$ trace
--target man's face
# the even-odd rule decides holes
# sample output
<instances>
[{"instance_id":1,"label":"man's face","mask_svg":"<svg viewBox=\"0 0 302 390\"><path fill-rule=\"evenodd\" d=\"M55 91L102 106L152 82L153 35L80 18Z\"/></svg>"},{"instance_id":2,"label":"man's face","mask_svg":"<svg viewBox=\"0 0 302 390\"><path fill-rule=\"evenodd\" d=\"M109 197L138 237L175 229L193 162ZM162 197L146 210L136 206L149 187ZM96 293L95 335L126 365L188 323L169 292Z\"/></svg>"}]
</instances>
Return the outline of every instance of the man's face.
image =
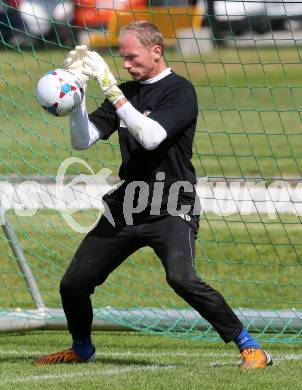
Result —
<instances>
[{"instance_id":1,"label":"man's face","mask_svg":"<svg viewBox=\"0 0 302 390\"><path fill-rule=\"evenodd\" d=\"M148 47L143 46L134 33L129 32L121 37L119 46L120 54L123 59L123 66L128 72L134 80L139 81L143 81L153 77L158 74L159 64L159 59L161 55L161 51L160 47L156 45Z\"/></svg>"}]
</instances>

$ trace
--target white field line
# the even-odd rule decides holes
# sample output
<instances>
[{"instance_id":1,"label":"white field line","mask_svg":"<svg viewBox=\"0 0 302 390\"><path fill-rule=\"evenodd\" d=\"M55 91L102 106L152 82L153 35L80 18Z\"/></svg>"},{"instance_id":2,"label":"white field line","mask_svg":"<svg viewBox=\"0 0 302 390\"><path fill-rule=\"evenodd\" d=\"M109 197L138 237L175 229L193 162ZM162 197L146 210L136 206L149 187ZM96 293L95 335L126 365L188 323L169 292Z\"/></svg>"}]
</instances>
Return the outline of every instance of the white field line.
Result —
<instances>
[{"instance_id":1,"label":"white field line","mask_svg":"<svg viewBox=\"0 0 302 390\"><path fill-rule=\"evenodd\" d=\"M62 380L85 377L92 377L108 375L111 376L131 372L162 370L175 369L177 365L159 365L153 364L139 367L115 368L115 369L92 371L86 371L78 373L45 375L40 376L36 375L25 377L21 377L18 379L0 381L0 386L2 385L15 384L54 380ZM224 352L222 353L209 352L201 353L175 352L160 352L152 351L147 353L145 352L138 352L124 351L122 352L102 352L96 353L97 357L138 357L147 358L152 356L155 357L164 357L168 356L172 358L175 356L182 357L214 358L227 358L227 361L220 361L210 362L209 366L213 367L232 366L238 366L241 360L235 361L238 356L238 354ZM273 365L275 366L285 361L302 360L302 354L277 354L272 356L273 358ZM31 357L44 354L46 352L34 351L0 350L0 355L13 356L26 356Z\"/></svg>"},{"instance_id":2,"label":"white field line","mask_svg":"<svg viewBox=\"0 0 302 390\"><path fill-rule=\"evenodd\" d=\"M205 357L210 358L225 358L234 359L238 357L240 353L216 352L180 352L182 351L174 352L161 352L151 351L147 353L145 352L118 351L114 352L97 352L95 356L99 357L138 357L147 358L152 356L159 357L190 357L194 358L197 357L201 358ZM44 351L10 350L0 350L0 355L5 356L27 356L31 357L45 354L48 353ZM302 360L302 354L285 354L280 353L273 355L273 361L292 360Z\"/></svg>"},{"instance_id":3,"label":"white field line","mask_svg":"<svg viewBox=\"0 0 302 390\"><path fill-rule=\"evenodd\" d=\"M108 375L110 376L122 374L130 372L151 371L173 369L177 366L167 365L147 365L140 367L136 367L118 368L106 370L92 370L80 372L74 372L66 374L58 374L38 375L34 375L25 377L21 377L17 379L11 380L6 380L0 381L0 386L2 385L15 384L26 383L42 381L57 380L61 381L62 380L78 378L85 377L92 377Z\"/></svg>"},{"instance_id":4,"label":"white field line","mask_svg":"<svg viewBox=\"0 0 302 390\"><path fill-rule=\"evenodd\" d=\"M96 357L141 357L145 358L151 356L164 357L168 356L189 357L229 357L233 358L239 355L238 354L230 353L224 353L205 352L207 353L199 352L172 352L174 353L168 352L161 352L151 351L147 353L145 352L133 352L129 351L115 352L103 352L96 352ZM30 356L34 356L47 354L48 352L44 351L10 350L0 350L0 355L8 355L15 356L13 355Z\"/></svg>"}]
</instances>

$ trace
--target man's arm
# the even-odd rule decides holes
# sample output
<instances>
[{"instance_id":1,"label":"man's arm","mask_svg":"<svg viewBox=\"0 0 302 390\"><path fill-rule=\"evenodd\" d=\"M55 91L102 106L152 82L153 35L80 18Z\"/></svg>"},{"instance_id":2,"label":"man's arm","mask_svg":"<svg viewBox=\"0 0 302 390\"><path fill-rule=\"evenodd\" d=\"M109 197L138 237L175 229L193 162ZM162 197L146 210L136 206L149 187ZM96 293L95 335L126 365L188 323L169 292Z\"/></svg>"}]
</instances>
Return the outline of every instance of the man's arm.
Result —
<instances>
[{"instance_id":1,"label":"man's arm","mask_svg":"<svg viewBox=\"0 0 302 390\"><path fill-rule=\"evenodd\" d=\"M64 67L74 73L79 78L83 85L84 89L84 97L81 106L70 115L69 120L71 135L71 144L74 149L79 150L87 149L88 148L104 136L103 132L97 129L97 127L89 120L86 108L86 96L87 82L89 77L83 73L83 59L88 51L86 45L81 46L76 46L75 49L69 52L67 57L64 61Z\"/></svg>"},{"instance_id":2,"label":"man's arm","mask_svg":"<svg viewBox=\"0 0 302 390\"><path fill-rule=\"evenodd\" d=\"M143 147L147 150L153 150L157 148L167 137L167 133L165 129L156 121L144 115L134 108L130 102L126 99L123 99L123 102L119 101L115 104L116 112L126 126L128 130Z\"/></svg>"},{"instance_id":3,"label":"man's arm","mask_svg":"<svg viewBox=\"0 0 302 390\"><path fill-rule=\"evenodd\" d=\"M125 124L128 130L143 147L148 150L153 150L167 137L167 133L163 127L156 121L143 115L131 105L117 85L116 81L108 66L101 56L95 52L90 52L88 51L83 59L84 65L83 73L91 77L96 79L103 93L116 109L116 113Z\"/></svg>"},{"instance_id":4,"label":"man's arm","mask_svg":"<svg viewBox=\"0 0 302 390\"><path fill-rule=\"evenodd\" d=\"M102 132L96 128L96 127L93 123L89 121L88 114L86 108L85 95L81 106L70 115L69 120L71 135L71 144L74 149L79 150L87 149L88 148L100 139L102 138Z\"/></svg>"}]
</instances>

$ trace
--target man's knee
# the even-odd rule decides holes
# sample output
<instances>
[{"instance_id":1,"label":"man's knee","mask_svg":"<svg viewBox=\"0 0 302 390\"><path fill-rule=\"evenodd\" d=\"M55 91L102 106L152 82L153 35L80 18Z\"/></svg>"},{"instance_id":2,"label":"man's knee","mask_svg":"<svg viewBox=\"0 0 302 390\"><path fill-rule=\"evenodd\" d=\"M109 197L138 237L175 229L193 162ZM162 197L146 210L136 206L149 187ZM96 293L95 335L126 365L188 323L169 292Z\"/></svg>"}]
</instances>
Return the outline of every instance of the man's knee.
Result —
<instances>
[{"instance_id":1,"label":"man's knee","mask_svg":"<svg viewBox=\"0 0 302 390\"><path fill-rule=\"evenodd\" d=\"M89 295L93 293L94 289L87 285L87 283L84 279L72 277L65 274L62 279L60 283L60 293L62 297L77 297L85 295Z\"/></svg>"},{"instance_id":2,"label":"man's knee","mask_svg":"<svg viewBox=\"0 0 302 390\"><path fill-rule=\"evenodd\" d=\"M73 295L73 290L74 292L75 288L71 280L66 277L65 278L65 274L60 283L60 289L59 289L61 296L68 296Z\"/></svg>"},{"instance_id":3,"label":"man's knee","mask_svg":"<svg viewBox=\"0 0 302 390\"><path fill-rule=\"evenodd\" d=\"M202 283L200 279L197 276L195 272L182 273L174 272L170 272L168 273L167 274L167 281L170 286L177 292L182 292L191 291L196 285L197 282L199 284Z\"/></svg>"}]
</instances>

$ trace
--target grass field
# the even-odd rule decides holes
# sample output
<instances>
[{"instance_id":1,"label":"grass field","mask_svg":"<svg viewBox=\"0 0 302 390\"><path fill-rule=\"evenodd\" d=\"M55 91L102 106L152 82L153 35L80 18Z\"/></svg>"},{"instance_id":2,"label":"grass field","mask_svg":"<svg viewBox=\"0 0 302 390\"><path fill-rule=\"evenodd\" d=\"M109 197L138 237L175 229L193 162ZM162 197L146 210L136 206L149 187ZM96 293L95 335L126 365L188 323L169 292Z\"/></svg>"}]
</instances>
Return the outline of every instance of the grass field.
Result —
<instances>
[{"instance_id":1,"label":"grass field","mask_svg":"<svg viewBox=\"0 0 302 390\"><path fill-rule=\"evenodd\" d=\"M70 341L67 332L49 331L24 334L0 335L0 388L6 390L25 389L86 389L143 390L218 389L300 389L302 364L301 346L293 345L287 346L275 344L266 344L265 348L270 352L274 360L274 365L263 370L241 371L237 366L240 361L237 349L233 344L213 343L173 339L136 333L126 333L94 332L94 342L97 349L97 360L95 364L71 366L66 365L42 367L36 367L31 364L32 360L42 354L61 350L69 346Z\"/></svg>"},{"instance_id":2,"label":"grass field","mask_svg":"<svg viewBox=\"0 0 302 390\"><path fill-rule=\"evenodd\" d=\"M275 49L271 48L234 50L230 49L220 50L202 57L184 58L172 51L167 51L166 56L167 63L177 72L191 79L197 89L200 112L194 151L194 161L198 176L255 176L263 178L297 176L301 175L301 129L300 104L302 96L300 49L296 47ZM34 94L38 79L48 70L61 65L66 52L61 50L16 52L2 50L0 54L0 68L1 72L0 87L1 96L0 107L0 132L2 140L0 150L2 159L1 174L55 174L62 160L72 154L87 159L95 171L105 166L117 174L119 163L119 149L116 134L107 142L94 146L88 151L75 152L71 150L69 138L68 119L54 118L44 113L37 103ZM90 83L88 103L89 111L95 108L103 100L94 83ZM121 60L115 52L114 63L112 57L105 57L120 79L129 78L121 68Z\"/></svg>"},{"instance_id":3,"label":"grass field","mask_svg":"<svg viewBox=\"0 0 302 390\"><path fill-rule=\"evenodd\" d=\"M196 267L202 277L223 292L233 307L267 308L301 308L302 278L300 270L302 252L302 228L298 217L284 216L280 219L273 220L255 215L246 217L236 215L226 218L220 218L214 215L206 215L201 218L196 250ZM59 212L54 212L39 210L35 216L26 218L17 218L12 211L8 215L35 275L46 303L50 307L56 307L59 303L59 282L83 235L75 232L66 225ZM165 274L159 260L150 248L145 248L132 256L111 275L103 286L97 289L95 296L95 304L99 307L111 306L116 307L144 306L151 307L186 307L185 303L170 289L165 280ZM1 270L0 275L0 307L32 307L32 301L16 266L5 239L0 239ZM95 213L86 211L79 214L83 222L91 222Z\"/></svg>"},{"instance_id":4,"label":"grass field","mask_svg":"<svg viewBox=\"0 0 302 390\"><path fill-rule=\"evenodd\" d=\"M245 49L222 49L202 57L184 58L172 51L165 52L167 63L176 71L192 80L197 90L200 112L193 159L198 175L221 176L250 176L264 178L299 176L302 145L300 107L302 94L300 48L274 48ZM265 308L301 307L301 280L298 270L301 263L301 218L280 215L274 220L258 215L247 217L236 215L226 219L206 214L202 218L197 247L196 266L203 277L225 293L232 305ZM72 155L86 159L96 173L104 166L117 174L120 158L118 142L115 134L109 141L97 144L87 151L73 151L70 146L68 120L47 115L37 104L34 93L37 81L44 72L61 65L66 52L61 50L16 52L4 49L0 54L1 79L0 122L0 175L12 174L21 176L26 174L55 175L62 160ZM11 212L9 216L27 257L41 286L48 285L44 298L50 306L58 304L58 283L82 236L71 231L58 213L40 210L34 217L18 218ZM102 292L104 298L97 303L123 306L131 304L157 306L182 306L183 304L167 286L161 266L150 250L146 249L133 256L108 281ZM31 300L11 256L5 239L0 239L1 271L3 308L31 304ZM101 103L101 95L92 82L89 86L88 106L91 110ZM122 80L128 76L121 68L121 60L115 52L115 57L105 57ZM93 212L80 212L78 218L91 220ZM133 283L137 289L129 296ZM155 291L155 296L150 297L150 290ZM74 167L74 174L82 167ZM154 284L154 274L158 278ZM8 291L7 286L15 286Z\"/></svg>"},{"instance_id":5,"label":"grass field","mask_svg":"<svg viewBox=\"0 0 302 390\"><path fill-rule=\"evenodd\" d=\"M301 108L302 94L301 69L301 48L293 47L274 49L222 49L201 58L184 58L172 51L166 51L166 62L178 73L190 78L196 87L200 112L195 140L193 161L198 175L216 177L227 176L256 177L265 179L297 177L301 176L302 140ZM240 372L236 366L239 359L234 347L221 344L160 337L136 333L95 333L95 341L98 351L98 363L89 366L36 368L31 365L31 360L42 353L58 350L69 343L67 332L40 332L25 334L0 334L0 388L105 389L240 389L301 388L301 344L270 344L266 347L272 352L276 364L267 370L254 372ZM219 217L208 214L202 216L196 251L196 267L204 279L221 291L232 306L264 309L301 308L302 280L301 271L302 230L300 218L287 215L279 215L275 220L262 215ZM77 152L70 148L68 119L54 118L43 112L36 102L34 92L38 79L48 70L60 66L66 53L60 50L38 51L33 50L20 53L4 50L0 52L0 176L8 175L55 175L60 164L66 157L77 156L86 160L96 173L105 166L117 175L120 159L118 140L116 135L86 151ZM59 213L43 210L32 217L20 218L10 211L8 215L36 278L46 304L50 307L57 307L60 303L58 289L61 276L83 236L69 229ZM94 299L95 306L183 308L187 307L166 284L164 272L158 260L148 247L129 258L108 280L105 285L97 289ZM0 308L33 308L33 302L5 238L0 234ZM89 83L88 110L96 108L103 100L94 83ZM120 59L116 54L114 58L105 57L122 81L128 77L120 67ZM92 222L94 211L79 212L79 220ZM81 172L81 167L75 167L71 174Z\"/></svg>"}]
</instances>

